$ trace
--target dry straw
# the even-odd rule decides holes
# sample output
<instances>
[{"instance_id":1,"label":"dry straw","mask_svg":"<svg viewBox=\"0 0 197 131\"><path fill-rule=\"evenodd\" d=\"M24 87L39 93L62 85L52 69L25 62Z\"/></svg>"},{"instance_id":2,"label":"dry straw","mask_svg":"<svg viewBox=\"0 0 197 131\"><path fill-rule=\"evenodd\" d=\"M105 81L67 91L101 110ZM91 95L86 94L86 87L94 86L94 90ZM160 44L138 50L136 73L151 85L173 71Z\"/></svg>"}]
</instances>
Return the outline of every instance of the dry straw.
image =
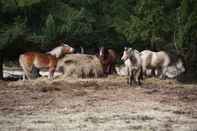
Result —
<instances>
[{"instance_id":1,"label":"dry straw","mask_svg":"<svg viewBox=\"0 0 197 131\"><path fill-rule=\"evenodd\" d=\"M59 60L58 64L57 69L63 72L64 73L64 77L68 77L83 78L96 78L104 76L102 66L99 59L94 55L80 54L70 54L68 55Z\"/></svg>"}]
</instances>

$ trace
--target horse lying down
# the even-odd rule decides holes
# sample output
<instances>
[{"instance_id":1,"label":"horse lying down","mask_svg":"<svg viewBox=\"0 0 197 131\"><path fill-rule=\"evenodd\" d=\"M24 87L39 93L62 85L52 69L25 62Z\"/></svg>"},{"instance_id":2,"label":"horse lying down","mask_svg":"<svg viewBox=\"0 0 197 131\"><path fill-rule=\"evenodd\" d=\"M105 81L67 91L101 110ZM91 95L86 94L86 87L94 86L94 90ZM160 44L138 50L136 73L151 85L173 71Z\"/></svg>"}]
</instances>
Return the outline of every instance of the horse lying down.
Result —
<instances>
[{"instance_id":1,"label":"horse lying down","mask_svg":"<svg viewBox=\"0 0 197 131\"><path fill-rule=\"evenodd\" d=\"M134 83L140 85L141 85L141 80L143 79L142 76L142 63L141 59L140 54L137 50L133 50L132 48L125 48L124 53L123 51L123 55L121 59L122 60L123 60L125 64L128 76L128 77L127 81L129 85L133 85L131 84Z\"/></svg>"},{"instance_id":2,"label":"horse lying down","mask_svg":"<svg viewBox=\"0 0 197 131\"><path fill-rule=\"evenodd\" d=\"M183 61L180 59L178 59L178 60L175 64L168 66L166 71L165 76L168 78L173 78L171 79L176 78L180 75L180 74L185 72L186 70L184 66Z\"/></svg>"}]
</instances>

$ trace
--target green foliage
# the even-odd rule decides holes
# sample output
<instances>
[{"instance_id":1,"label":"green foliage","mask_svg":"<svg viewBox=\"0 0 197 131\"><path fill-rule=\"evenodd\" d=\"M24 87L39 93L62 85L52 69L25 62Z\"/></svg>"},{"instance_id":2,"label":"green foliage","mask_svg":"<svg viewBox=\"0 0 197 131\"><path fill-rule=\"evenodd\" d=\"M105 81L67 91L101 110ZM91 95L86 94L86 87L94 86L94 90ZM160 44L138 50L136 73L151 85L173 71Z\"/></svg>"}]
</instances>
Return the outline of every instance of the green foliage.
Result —
<instances>
[{"instance_id":1,"label":"green foliage","mask_svg":"<svg viewBox=\"0 0 197 131\"><path fill-rule=\"evenodd\" d=\"M18 6L21 7L32 6L34 4L40 3L42 0L15 0Z\"/></svg>"},{"instance_id":2,"label":"green foliage","mask_svg":"<svg viewBox=\"0 0 197 131\"><path fill-rule=\"evenodd\" d=\"M20 18L16 18L15 23L14 23L11 25L6 25L2 26L1 30L0 31L0 39L1 37L0 45L0 49L2 49L6 46L7 46L12 43L18 38L24 35L25 31L25 26L23 20L22 22Z\"/></svg>"},{"instance_id":3,"label":"green foliage","mask_svg":"<svg viewBox=\"0 0 197 131\"><path fill-rule=\"evenodd\" d=\"M53 40L56 36L56 32L57 32L55 21L52 15L50 14L49 14L46 20L45 26L46 26L44 29L44 34L45 34L48 39L49 37L49 40Z\"/></svg>"},{"instance_id":4,"label":"green foliage","mask_svg":"<svg viewBox=\"0 0 197 131\"><path fill-rule=\"evenodd\" d=\"M29 44L43 50L56 45L52 44L61 39L78 41L80 44L88 49L103 45L107 47L115 48L118 51L122 51L123 43L129 43L129 45L141 50L148 48L154 50L166 50L176 52L183 55L191 64L197 56L197 47L195 46L197 42L197 0L114 0L38 0L0 0L0 48L2 49L11 45L16 46L20 46L22 45L17 43ZM21 49L26 48L26 46L22 46ZM191 61L187 58L191 58Z\"/></svg>"}]
</instances>

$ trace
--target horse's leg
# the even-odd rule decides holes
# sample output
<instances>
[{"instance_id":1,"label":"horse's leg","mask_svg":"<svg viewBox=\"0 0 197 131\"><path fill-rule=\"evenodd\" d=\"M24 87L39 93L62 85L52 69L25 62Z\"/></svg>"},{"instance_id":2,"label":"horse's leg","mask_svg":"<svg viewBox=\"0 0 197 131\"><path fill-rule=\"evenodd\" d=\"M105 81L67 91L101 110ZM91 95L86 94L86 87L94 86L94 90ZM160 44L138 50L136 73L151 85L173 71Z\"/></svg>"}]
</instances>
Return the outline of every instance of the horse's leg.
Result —
<instances>
[{"instance_id":1,"label":"horse's leg","mask_svg":"<svg viewBox=\"0 0 197 131\"><path fill-rule=\"evenodd\" d=\"M165 79L165 75L167 70L167 67L162 67L161 79Z\"/></svg>"},{"instance_id":2,"label":"horse's leg","mask_svg":"<svg viewBox=\"0 0 197 131\"><path fill-rule=\"evenodd\" d=\"M129 68L128 71L127 84L131 85L130 84L130 82L131 72Z\"/></svg>"},{"instance_id":3,"label":"horse's leg","mask_svg":"<svg viewBox=\"0 0 197 131\"><path fill-rule=\"evenodd\" d=\"M115 67L115 64L113 62L112 67L112 74L117 74Z\"/></svg>"},{"instance_id":4,"label":"horse's leg","mask_svg":"<svg viewBox=\"0 0 197 131\"><path fill-rule=\"evenodd\" d=\"M155 72L155 68L152 68L151 71L151 75L152 77L156 77Z\"/></svg>"},{"instance_id":5,"label":"horse's leg","mask_svg":"<svg viewBox=\"0 0 197 131\"><path fill-rule=\"evenodd\" d=\"M128 74L127 80L127 84L129 84L130 83L129 78L130 80L130 75Z\"/></svg>"},{"instance_id":6,"label":"horse's leg","mask_svg":"<svg viewBox=\"0 0 197 131\"><path fill-rule=\"evenodd\" d=\"M133 76L133 81L135 84L136 86L138 83L138 72L135 68L132 72Z\"/></svg>"},{"instance_id":7,"label":"horse's leg","mask_svg":"<svg viewBox=\"0 0 197 131\"><path fill-rule=\"evenodd\" d=\"M25 64L24 64L23 68L22 66L24 72L23 73L23 80L25 80L25 75L29 81L30 79L31 81L31 68L32 70L31 66L29 66Z\"/></svg>"},{"instance_id":8,"label":"horse's leg","mask_svg":"<svg viewBox=\"0 0 197 131\"><path fill-rule=\"evenodd\" d=\"M107 67L107 71L106 71L109 76L110 72L110 64L108 64Z\"/></svg>"},{"instance_id":9,"label":"horse's leg","mask_svg":"<svg viewBox=\"0 0 197 131\"><path fill-rule=\"evenodd\" d=\"M138 82L138 71L134 70L133 69L134 81L137 86Z\"/></svg>"},{"instance_id":10,"label":"horse's leg","mask_svg":"<svg viewBox=\"0 0 197 131\"><path fill-rule=\"evenodd\" d=\"M140 85L141 85L141 69L140 67L137 71L136 76L137 84Z\"/></svg>"},{"instance_id":11,"label":"horse's leg","mask_svg":"<svg viewBox=\"0 0 197 131\"><path fill-rule=\"evenodd\" d=\"M25 76L28 77L26 78L30 80L31 78L30 79L31 73L30 75L31 69L31 67L26 63L26 59L25 59L24 55L20 55L19 60L20 66L22 67L23 71L23 80L25 80Z\"/></svg>"},{"instance_id":12,"label":"horse's leg","mask_svg":"<svg viewBox=\"0 0 197 131\"><path fill-rule=\"evenodd\" d=\"M131 71L131 78L130 76L131 81L130 86L133 84L135 84L135 78L133 68Z\"/></svg>"},{"instance_id":13,"label":"horse's leg","mask_svg":"<svg viewBox=\"0 0 197 131\"><path fill-rule=\"evenodd\" d=\"M109 73L112 74L113 73L112 68L112 64L110 64L109 67Z\"/></svg>"},{"instance_id":14,"label":"horse's leg","mask_svg":"<svg viewBox=\"0 0 197 131\"><path fill-rule=\"evenodd\" d=\"M27 80L31 80L31 73L27 72L29 71L24 71L23 78L24 81L27 77Z\"/></svg>"},{"instance_id":15,"label":"horse's leg","mask_svg":"<svg viewBox=\"0 0 197 131\"><path fill-rule=\"evenodd\" d=\"M109 73L112 74L113 74L113 65L111 63L109 66Z\"/></svg>"},{"instance_id":16,"label":"horse's leg","mask_svg":"<svg viewBox=\"0 0 197 131\"><path fill-rule=\"evenodd\" d=\"M131 72L128 79L128 83L130 87L132 84L132 73Z\"/></svg>"},{"instance_id":17,"label":"horse's leg","mask_svg":"<svg viewBox=\"0 0 197 131\"><path fill-rule=\"evenodd\" d=\"M107 74L107 66L105 65L103 65L103 71L106 76Z\"/></svg>"},{"instance_id":18,"label":"horse's leg","mask_svg":"<svg viewBox=\"0 0 197 131\"><path fill-rule=\"evenodd\" d=\"M55 70L54 66L53 68L49 68L49 72L48 79L51 79L49 80L53 79L54 74Z\"/></svg>"},{"instance_id":19,"label":"horse's leg","mask_svg":"<svg viewBox=\"0 0 197 131\"><path fill-rule=\"evenodd\" d=\"M32 71L31 71L33 79L34 78L36 78L41 76L39 73L40 69L38 68L34 65L32 65Z\"/></svg>"},{"instance_id":20,"label":"horse's leg","mask_svg":"<svg viewBox=\"0 0 197 131\"><path fill-rule=\"evenodd\" d=\"M24 71L23 70L22 76L22 80L25 80L26 79L26 75Z\"/></svg>"},{"instance_id":21,"label":"horse's leg","mask_svg":"<svg viewBox=\"0 0 197 131\"><path fill-rule=\"evenodd\" d=\"M146 77L146 73L147 69L146 66L142 66L142 78L144 79Z\"/></svg>"},{"instance_id":22,"label":"horse's leg","mask_svg":"<svg viewBox=\"0 0 197 131\"><path fill-rule=\"evenodd\" d=\"M131 74L131 85L134 84L136 84L136 78L135 80L136 76L136 73L134 69L132 69Z\"/></svg>"},{"instance_id":23,"label":"horse's leg","mask_svg":"<svg viewBox=\"0 0 197 131\"><path fill-rule=\"evenodd\" d=\"M139 79L142 80L144 80L143 75L143 70L141 66L140 68L140 75Z\"/></svg>"},{"instance_id":24,"label":"horse's leg","mask_svg":"<svg viewBox=\"0 0 197 131\"><path fill-rule=\"evenodd\" d=\"M133 69L129 69L129 86L133 86L131 85L135 82L134 77Z\"/></svg>"},{"instance_id":25,"label":"horse's leg","mask_svg":"<svg viewBox=\"0 0 197 131\"><path fill-rule=\"evenodd\" d=\"M164 79L164 74L165 70L164 72L165 68L163 66L161 69L161 72L159 76L159 79Z\"/></svg>"},{"instance_id":26,"label":"horse's leg","mask_svg":"<svg viewBox=\"0 0 197 131\"><path fill-rule=\"evenodd\" d=\"M110 63L107 67L107 74L111 74L111 65Z\"/></svg>"}]
</instances>

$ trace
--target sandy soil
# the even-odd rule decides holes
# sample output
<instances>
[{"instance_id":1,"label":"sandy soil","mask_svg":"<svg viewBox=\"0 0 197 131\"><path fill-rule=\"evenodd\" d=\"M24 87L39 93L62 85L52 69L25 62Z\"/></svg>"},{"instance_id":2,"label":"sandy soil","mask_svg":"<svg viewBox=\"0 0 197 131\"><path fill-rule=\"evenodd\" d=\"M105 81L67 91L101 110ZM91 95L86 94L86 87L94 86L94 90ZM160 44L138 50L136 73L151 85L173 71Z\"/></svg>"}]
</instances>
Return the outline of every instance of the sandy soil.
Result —
<instances>
[{"instance_id":1,"label":"sandy soil","mask_svg":"<svg viewBox=\"0 0 197 131\"><path fill-rule=\"evenodd\" d=\"M126 83L125 77L115 76L109 76L108 78L96 79L76 79L74 80L70 78L65 79L57 78L55 80L51 81L46 78L40 78L36 80L28 81L0 81L0 130L4 131L76 131L80 130L85 131L149 131L197 131L197 85L193 84L182 84L172 80L147 79L142 86L129 87Z\"/></svg>"}]
</instances>

